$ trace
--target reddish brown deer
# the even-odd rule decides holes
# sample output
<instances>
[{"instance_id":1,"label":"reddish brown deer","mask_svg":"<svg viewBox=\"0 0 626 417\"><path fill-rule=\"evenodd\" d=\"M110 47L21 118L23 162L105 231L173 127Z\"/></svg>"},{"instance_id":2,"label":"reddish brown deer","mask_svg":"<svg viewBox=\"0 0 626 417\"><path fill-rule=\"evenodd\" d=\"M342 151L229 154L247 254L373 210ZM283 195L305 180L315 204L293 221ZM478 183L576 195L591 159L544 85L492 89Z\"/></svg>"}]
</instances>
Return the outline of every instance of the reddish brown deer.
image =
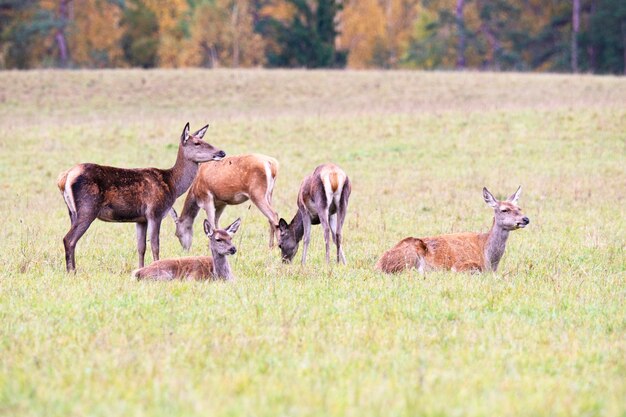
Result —
<instances>
[{"instance_id":1,"label":"reddish brown deer","mask_svg":"<svg viewBox=\"0 0 626 417\"><path fill-rule=\"evenodd\" d=\"M462 233L420 238L409 237L404 239L391 249L384 253L376 265L376 269L389 273L395 273L410 268L415 268L422 272L436 269L473 272L496 271L505 250L507 240L511 231L523 228L529 224L529 219L522 214L522 209L517 205L521 190L520 186L517 191L506 200L498 201L487 189L483 188L484 201L494 209L494 218L492 226L488 233Z\"/></svg>"},{"instance_id":2,"label":"reddish brown deer","mask_svg":"<svg viewBox=\"0 0 626 417\"><path fill-rule=\"evenodd\" d=\"M215 280L219 279L226 280L233 280L234 278L226 256L235 254L237 250L231 240L242 222L239 218L225 229L212 229L209 223L205 218L204 223L204 230L209 239L209 247L213 256L188 257L155 261L148 266L134 271L131 275L138 279L149 279L163 281L178 279L197 280Z\"/></svg>"},{"instance_id":3,"label":"reddish brown deer","mask_svg":"<svg viewBox=\"0 0 626 417\"><path fill-rule=\"evenodd\" d=\"M168 212L177 198L188 189L196 175L199 163L223 158L225 153L202 140L208 128L208 125L192 134L189 133L189 123L187 123L181 135L176 162L171 169L144 168L140 169L126 169L86 163L77 165L59 175L58 186L64 198L69 211L71 226L63 240L65 249L66 265L68 272L75 270L75 245L96 218L108 222L135 222L136 225L139 267L143 267L146 247L146 236L149 228L153 260L159 260L159 236L161 221Z\"/></svg>"},{"instance_id":4,"label":"reddish brown deer","mask_svg":"<svg viewBox=\"0 0 626 417\"><path fill-rule=\"evenodd\" d=\"M246 154L227 157L219 161L202 164L197 175L188 192L180 217L176 218L176 234L183 248L188 251L191 246L193 233L193 222L201 207L205 210L211 227L215 229L219 227L219 219L226 206L240 204L250 199L268 220L270 228L270 235L269 246L274 247L274 237L277 232L278 216L272 205L272 194L279 167L278 161L271 157L259 154Z\"/></svg>"},{"instance_id":5,"label":"reddish brown deer","mask_svg":"<svg viewBox=\"0 0 626 417\"><path fill-rule=\"evenodd\" d=\"M283 262L287 263L291 262L298 249L299 242L303 239L302 265L305 265L310 236L311 225L322 224L326 248L326 262L330 263L330 249L329 236L330 234L337 248L337 262L346 263L342 247L342 229L347 210L348 202L351 191L351 183L345 172L335 164L328 163L318 166L311 175L305 177L301 185L298 197L298 211L289 225L282 217L279 222L279 245Z\"/></svg>"}]
</instances>

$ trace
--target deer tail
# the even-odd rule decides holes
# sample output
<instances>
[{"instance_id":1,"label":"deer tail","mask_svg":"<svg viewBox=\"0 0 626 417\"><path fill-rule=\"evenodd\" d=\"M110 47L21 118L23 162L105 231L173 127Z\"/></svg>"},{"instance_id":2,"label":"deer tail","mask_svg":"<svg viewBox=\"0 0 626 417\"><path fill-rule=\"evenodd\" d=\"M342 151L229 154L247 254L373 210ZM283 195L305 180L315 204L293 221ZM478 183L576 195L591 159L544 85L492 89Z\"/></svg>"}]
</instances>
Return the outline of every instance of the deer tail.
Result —
<instances>
[{"instance_id":1,"label":"deer tail","mask_svg":"<svg viewBox=\"0 0 626 417\"><path fill-rule=\"evenodd\" d=\"M277 174L278 176L279 167L279 163L275 158L269 157L268 160L272 178L276 178Z\"/></svg>"},{"instance_id":2,"label":"deer tail","mask_svg":"<svg viewBox=\"0 0 626 417\"><path fill-rule=\"evenodd\" d=\"M65 189L65 186L69 169L60 173L57 178L57 185L62 194L63 193Z\"/></svg>"}]
</instances>

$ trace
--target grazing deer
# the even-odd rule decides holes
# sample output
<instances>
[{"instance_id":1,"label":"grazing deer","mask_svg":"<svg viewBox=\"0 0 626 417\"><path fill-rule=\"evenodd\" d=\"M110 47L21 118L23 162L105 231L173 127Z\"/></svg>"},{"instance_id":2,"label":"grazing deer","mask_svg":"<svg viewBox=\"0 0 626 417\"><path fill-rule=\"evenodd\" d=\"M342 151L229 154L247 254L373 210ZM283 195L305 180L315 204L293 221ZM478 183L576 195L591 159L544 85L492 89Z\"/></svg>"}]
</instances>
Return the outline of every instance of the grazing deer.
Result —
<instances>
[{"instance_id":1,"label":"grazing deer","mask_svg":"<svg viewBox=\"0 0 626 417\"><path fill-rule=\"evenodd\" d=\"M521 209L517 204L521 191L520 186L517 191L505 201L498 201L487 189L483 187L483 196L486 203L494 209L494 218L492 226L488 233L464 233L443 235L421 238L407 237L383 254L376 264L376 269L389 273L394 273L413 267L422 272L436 269L477 272L490 271L495 272L504 253L509 232L526 226L530 223L528 217L524 216Z\"/></svg>"},{"instance_id":2,"label":"grazing deer","mask_svg":"<svg viewBox=\"0 0 626 417\"><path fill-rule=\"evenodd\" d=\"M289 225L283 218L279 219L279 244L283 262L290 263L297 251L300 240L304 239L302 258L302 265L306 264L306 259L310 238L311 225L322 224L326 248L326 263L330 261L329 254L330 248L329 237L330 233L337 248L337 262L347 263L342 248L342 229L346 214L351 188L350 180L344 171L336 165L329 163L318 166L311 175L305 177L300 187L297 204L299 209Z\"/></svg>"},{"instance_id":3,"label":"grazing deer","mask_svg":"<svg viewBox=\"0 0 626 417\"><path fill-rule=\"evenodd\" d=\"M150 279L162 281L177 279L199 280L208 279L217 280L215 279L234 280L226 255L234 255L237 251L232 242L232 238L241 224L241 219L238 219L225 229L213 229L205 218L204 223L204 230L209 239L209 246L213 257L205 256L177 258L156 261L146 267L133 271L132 276L138 279Z\"/></svg>"},{"instance_id":4,"label":"grazing deer","mask_svg":"<svg viewBox=\"0 0 626 417\"><path fill-rule=\"evenodd\" d=\"M211 227L215 229L219 227L219 219L227 205L238 205L250 199L264 215L268 218L270 227L270 237L269 244L270 248L274 246L274 237L277 233L278 216L272 205L272 194L279 166L278 161L271 157L259 154L246 154L227 157L217 162L202 164L197 175L188 192L180 217L175 217L176 225L176 234L183 248L188 251L191 246L193 233L193 222L201 207L205 210Z\"/></svg>"},{"instance_id":5,"label":"grazing deer","mask_svg":"<svg viewBox=\"0 0 626 417\"><path fill-rule=\"evenodd\" d=\"M108 222L135 222L136 226L139 263L139 267L143 267L146 247L146 236L149 229L153 260L159 260L159 234L161 222L179 196L186 192L196 175L199 163L223 158L225 153L202 140L208 128L208 125L192 134L189 133L189 123L187 123L181 135L177 158L174 166L170 169L145 168L141 169L125 169L86 163L77 165L59 175L58 186L64 198L69 211L71 226L63 240L65 249L67 272L75 270L75 245L96 218Z\"/></svg>"}]
</instances>

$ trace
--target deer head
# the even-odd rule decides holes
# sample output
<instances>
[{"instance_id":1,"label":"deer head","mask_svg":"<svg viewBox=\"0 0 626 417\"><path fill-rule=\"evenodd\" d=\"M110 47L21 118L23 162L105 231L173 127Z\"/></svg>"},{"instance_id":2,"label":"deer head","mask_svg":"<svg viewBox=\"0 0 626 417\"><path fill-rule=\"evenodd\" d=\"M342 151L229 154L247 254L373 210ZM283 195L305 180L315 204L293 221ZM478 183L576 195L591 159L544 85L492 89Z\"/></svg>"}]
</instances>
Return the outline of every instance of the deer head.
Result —
<instances>
[{"instance_id":1,"label":"deer head","mask_svg":"<svg viewBox=\"0 0 626 417\"><path fill-rule=\"evenodd\" d=\"M483 188L483 196L486 203L494 209L495 225L507 231L515 230L523 228L529 224L529 218L523 215L521 208L517 205L521 192L521 185L515 193L506 200L501 201L497 200L487 188Z\"/></svg>"},{"instance_id":2,"label":"deer head","mask_svg":"<svg viewBox=\"0 0 626 417\"><path fill-rule=\"evenodd\" d=\"M202 140L209 126L209 124L194 133L190 134L190 127L188 122L184 128L180 140L180 148L181 148L185 159L198 163L214 160L219 160L225 157L225 152L217 148Z\"/></svg>"},{"instance_id":3,"label":"deer head","mask_svg":"<svg viewBox=\"0 0 626 417\"><path fill-rule=\"evenodd\" d=\"M279 243L278 245L281 251L281 255L283 263L290 263L296 254L298 249L299 243L296 237L295 232L295 227L291 227L283 218L281 218L278 225L279 233ZM296 221L295 218L292 223Z\"/></svg>"},{"instance_id":4,"label":"deer head","mask_svg":"<svg viewBox=\"0 0 626 417\"><path fill-rule=\"evenodd\" d=\"M210 241L210 248L214 255L214 259L216 254L222 256L235 254L237 250L232 242L232 238L238 229L241 223L241 219L239 218L224 229L219 229L215 230L210 227L208 220L204 219L204 230Z\"/></svg>"},{"instance_id":5,"label":"deer head","mask_svg":"<svg viewBox=\"0 0 626 417\"><path fill-rule=\"evenodd\" d=\"M175 234L184 250L188 251L192 243L193 233L193 219L185 220L181 220L178 216L176 210L172 207L169 212L175 223L176 229Z\"/></svg>"}]
</instances>

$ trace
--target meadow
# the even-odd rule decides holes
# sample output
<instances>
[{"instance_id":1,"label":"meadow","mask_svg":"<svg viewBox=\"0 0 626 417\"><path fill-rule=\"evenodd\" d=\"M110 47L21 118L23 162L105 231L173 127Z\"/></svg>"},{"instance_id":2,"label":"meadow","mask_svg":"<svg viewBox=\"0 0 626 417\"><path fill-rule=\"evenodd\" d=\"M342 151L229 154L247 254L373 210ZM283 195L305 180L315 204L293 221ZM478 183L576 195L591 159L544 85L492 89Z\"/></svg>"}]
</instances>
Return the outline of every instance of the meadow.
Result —
<instances>
[{"instance_id":1,"label":"meadow","mask_svg":"<svg viewBox=\"0 0 626 417\"><path fill-rule=\"evenodd\" d=\"M478 73L218 70L0 72L0 416L191 416L195 415L304 416L571 416L626 416L626 77ZM281 163L273 201L280 215L289 221L295 212L299 181L319 163L334 161L344 168L354 184L343 235L348 265L324 264L322 229L314 226L307 266L281 264L278 249L267 249L267 220L249 203L225 209L222 226L241 216L243 223L235 239L239 251L230 260L236 282L134 282L129 276L137 261L134 225L94 222L76 249L77 275L66 275L62 239L69 227L67 210L55 183L58 173L81 161L126 167L173 165L180 133L188 120L193 130L211 124L204 139L231 154L257 152L274 156ZM498 197L510 196L520 184L523 188L520 204L531 223L526 229L512 233L498 273L478 275L443 272L384 275L372 269L379 256L403 237L489 229L493 213L481 197L485 185ZM161 228L161 258L184 256L169 218ZM197 218L191 255L208 254L207 241Z\"/></svg>"}]
</instances>

